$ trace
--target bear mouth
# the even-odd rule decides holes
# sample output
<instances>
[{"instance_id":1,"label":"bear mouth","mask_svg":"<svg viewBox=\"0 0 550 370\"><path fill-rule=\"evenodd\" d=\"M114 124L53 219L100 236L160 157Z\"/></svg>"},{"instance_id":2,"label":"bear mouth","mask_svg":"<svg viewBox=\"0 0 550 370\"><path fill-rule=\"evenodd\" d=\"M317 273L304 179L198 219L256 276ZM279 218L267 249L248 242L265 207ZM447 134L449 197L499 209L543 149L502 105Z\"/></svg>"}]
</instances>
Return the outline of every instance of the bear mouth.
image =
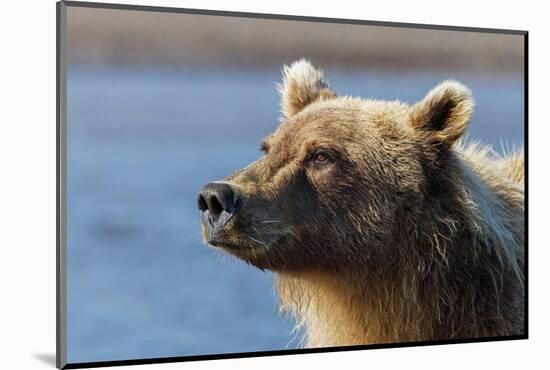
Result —
<instances>
[{"instance_id":1,"label":"bear mouth","mask_svg":"<svg viewBox=\"0 0 550 370\"><path fill-rule=\"evenodd\" d=\"M243 242L242 243L238 242L230 241L218 235L209 235L206 239L207 244L213 247L218 248L224 249L231 252L241 252L254 251L262 248L258 245L249 245Z\"/></svg>"},{"instance_id":2,"label":"bear mouth","mask_svg":"<svg viewBox=\"0 0 550 370\"><path fill-rule=\"evenodd\" d=\"M215 236L210 238L205 238L208 245L214 248L222 250L239 258L249 262L256 261L260 258L264 258L269 248L264 245L255 245L247 243L246 240L237 242L229 241L219 237Z\"/></svg>"},{"instance_id":3,"label":"bear mouth","mask_svg":"<svg viewBox=\"0 0 550 370\"><path fill-rule=\"evenodd\" d=\"M207 240L208 244L214 247L221 248L236 250L241 249L251 249L251 248L234 243L222 240L216 239L212 240Z\"/></svg>"}]
</instances>

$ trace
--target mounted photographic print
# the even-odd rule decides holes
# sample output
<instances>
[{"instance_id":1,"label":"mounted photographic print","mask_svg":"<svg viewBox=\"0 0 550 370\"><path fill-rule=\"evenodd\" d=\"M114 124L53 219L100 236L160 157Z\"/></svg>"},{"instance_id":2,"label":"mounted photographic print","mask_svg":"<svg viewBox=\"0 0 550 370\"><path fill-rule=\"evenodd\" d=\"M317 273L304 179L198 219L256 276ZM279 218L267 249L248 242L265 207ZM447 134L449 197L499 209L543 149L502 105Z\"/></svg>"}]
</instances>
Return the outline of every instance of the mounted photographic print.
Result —
<instances>
[{"instance_id":1,"label":"mounted photographic print","mask_svg":"<svg viewBox=\"0 0 550 370\"><path fill-rule=\"evenodd\" d=\"M503 340L527 338L526 193L527 87L527 32L229 12L77 2L58 2L58 271L57 364L59 368L118 365Z\"/></svg>"}]
</instances>

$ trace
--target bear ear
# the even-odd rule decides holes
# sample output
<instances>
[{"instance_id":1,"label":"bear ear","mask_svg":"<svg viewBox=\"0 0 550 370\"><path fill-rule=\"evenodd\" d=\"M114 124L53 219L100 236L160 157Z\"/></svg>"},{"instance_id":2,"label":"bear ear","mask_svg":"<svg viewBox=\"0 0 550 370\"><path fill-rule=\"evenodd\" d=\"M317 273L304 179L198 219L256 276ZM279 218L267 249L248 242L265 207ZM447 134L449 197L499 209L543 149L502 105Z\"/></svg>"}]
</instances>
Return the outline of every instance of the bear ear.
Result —
<instances>
[{"instance_id":1,"label":"bear ear","mask_svg":"<svg viewBox=\"0 0 550 370\"><path fill-rule=\"evenodd\" d=\"M301 59L288 66L283 66L283 78L282 82L278 87L281 98L281 106L282 112L285 118L290 118L299 112L314 101L336 97L335 93L329 86L323 75L322 71L315 68L306 59Z\"/></svg>"},{"instance_id":2,"label":"bear ear","mask_svg":"<svg viewBox=\"0 0 550 370\"><path fill-rule=\"evenodd\" d=\"M414 105L410 108L411 116L411 124L417 130L429 141L435 144L440 145L450 146L460 138L464 133L473 112L474 102L470 90L459 82L449 80L440 84L429 92L423 100Z\"/></svg>"}]
</instances>

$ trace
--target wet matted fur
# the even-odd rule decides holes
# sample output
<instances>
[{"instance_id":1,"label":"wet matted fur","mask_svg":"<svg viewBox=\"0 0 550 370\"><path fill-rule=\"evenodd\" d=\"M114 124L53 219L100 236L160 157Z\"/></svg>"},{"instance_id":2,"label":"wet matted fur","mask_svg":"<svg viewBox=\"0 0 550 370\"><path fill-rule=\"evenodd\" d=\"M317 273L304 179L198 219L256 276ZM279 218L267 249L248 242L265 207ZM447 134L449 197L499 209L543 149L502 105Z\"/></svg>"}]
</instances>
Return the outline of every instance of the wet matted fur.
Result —
<instances>
[{"instance_id":1,"label":"wet matted fur","mask_svg":"<svg viewBox=\"0 0 550 370\"><path fill-rule=\"evenodd\" d=\"M331 89L322 72L303 59L284 68L281 92L282 120L277 130L266 138L262 146L265 156L224 180L235 192L239 207L213 241L206 227L202 229L205 240L259 268L274 270L282 309L292 314L305 335L304 345L309 347L473 338L524 334L524 160L520 152L503 157L480 145L462 143L461 139L472 114L474 104L470 91L458 82L445 81L429 92L423 100L413 105L403 103L339 96Z\"/></svg>"}]
</instances>

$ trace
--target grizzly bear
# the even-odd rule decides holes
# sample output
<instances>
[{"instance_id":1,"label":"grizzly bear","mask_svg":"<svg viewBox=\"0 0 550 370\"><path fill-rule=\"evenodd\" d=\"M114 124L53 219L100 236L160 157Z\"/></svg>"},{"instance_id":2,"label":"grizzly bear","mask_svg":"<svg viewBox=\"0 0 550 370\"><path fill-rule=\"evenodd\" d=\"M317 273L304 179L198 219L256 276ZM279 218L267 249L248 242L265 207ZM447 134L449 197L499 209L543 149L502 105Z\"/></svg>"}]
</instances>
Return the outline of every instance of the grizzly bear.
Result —
<instances>
[{"instance_id":1,"label":"grizzly bear","mask_svg":"<svg viewBox=\"0 0 550 370\"><path fill-rule=\"evenodd\" d=\"M261 147L264 154L260 159L223 180L207 184L199 194L198 202L205 241L261 269L274 271L282 310L291 313L304 333L305 347L317 347L460 339L518 335L524 335L524 161L521 152L504 157L479 144L466 144L461 140L473 111L472 92L456 81L444 81L415 104L338 96L331 88L320 71L303 59L284 69L280 92L283 117L277 130L265 138Z\"/></svg>"}]
</instances>

